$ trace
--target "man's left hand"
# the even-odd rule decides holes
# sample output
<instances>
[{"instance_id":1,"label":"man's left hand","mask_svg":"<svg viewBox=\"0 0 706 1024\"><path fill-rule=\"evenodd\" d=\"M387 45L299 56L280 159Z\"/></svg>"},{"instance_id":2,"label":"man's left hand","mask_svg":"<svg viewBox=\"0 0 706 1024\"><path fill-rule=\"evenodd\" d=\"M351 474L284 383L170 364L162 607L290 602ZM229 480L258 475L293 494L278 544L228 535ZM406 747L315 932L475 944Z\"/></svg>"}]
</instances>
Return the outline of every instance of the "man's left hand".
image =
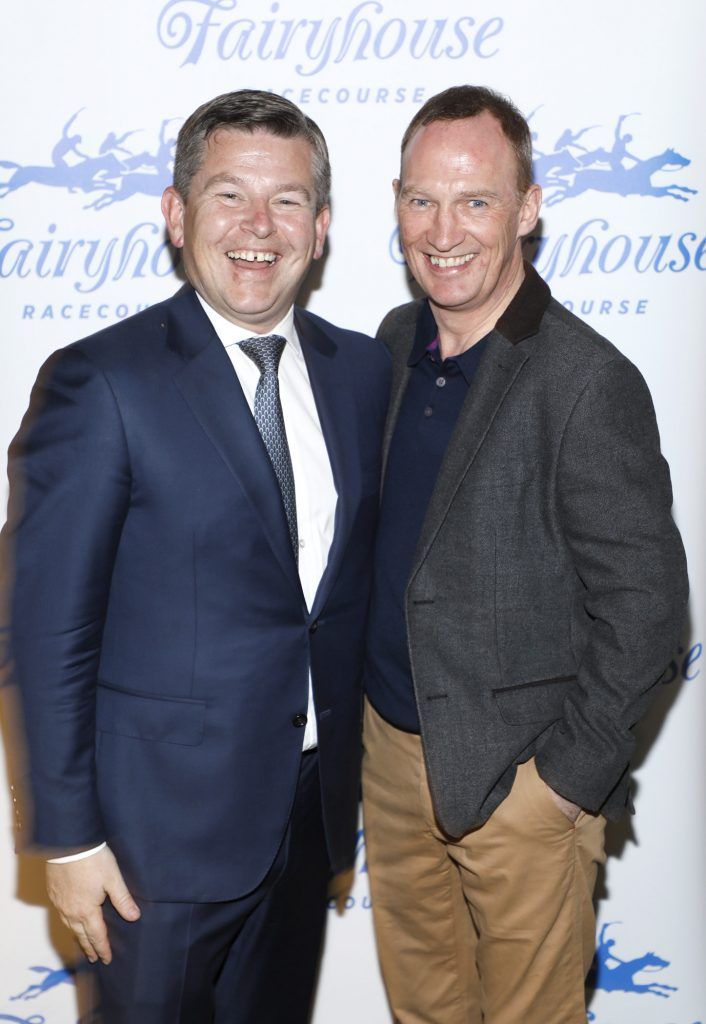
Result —
<instances>
[{"instance_id":1,"label":"man's left hand","mask_svg":"<svg viewBox=\"0 0 706 1024\"><path fill-rule=\"evenodd\" d=\"M576 821L581 810L581 807L565 798L558 793L551 787L545 783L550 794L556 805L569 820L572 824Z\"/></svg>"}]
</instances>

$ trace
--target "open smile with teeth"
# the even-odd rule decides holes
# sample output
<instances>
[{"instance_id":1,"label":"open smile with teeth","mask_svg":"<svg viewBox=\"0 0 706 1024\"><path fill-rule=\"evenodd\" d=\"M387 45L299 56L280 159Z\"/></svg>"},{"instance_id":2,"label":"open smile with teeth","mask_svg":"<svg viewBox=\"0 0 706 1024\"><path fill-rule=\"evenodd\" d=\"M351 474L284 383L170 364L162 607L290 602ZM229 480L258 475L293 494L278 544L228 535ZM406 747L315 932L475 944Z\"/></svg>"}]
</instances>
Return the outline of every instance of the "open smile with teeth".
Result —
<instances>
[{"instance_id":1,"label":"open smile with teeth","mask_svg":"<svg viewBox=\"0 0 706 1024\"><path fill-rule=\"evenodd\" d=\"M251 263L255 262L272 264L276 261L277 257L276 253L242 249L244 250L232 250L227 252L226 256L233 261L245 261Z\"/></svg>"},{"instance_id":2,"label":"open smile with teeth","mask_svg":"<svg viewBox=\"0 0 706 1024\"><path fill-rule=\"evenodd\" d=\"M452 267L459 267L472 261L477 253L468 253L460 256L442 257L431 255L427 255L432 266L441 268Z\"/></svg>"}]
</instances>

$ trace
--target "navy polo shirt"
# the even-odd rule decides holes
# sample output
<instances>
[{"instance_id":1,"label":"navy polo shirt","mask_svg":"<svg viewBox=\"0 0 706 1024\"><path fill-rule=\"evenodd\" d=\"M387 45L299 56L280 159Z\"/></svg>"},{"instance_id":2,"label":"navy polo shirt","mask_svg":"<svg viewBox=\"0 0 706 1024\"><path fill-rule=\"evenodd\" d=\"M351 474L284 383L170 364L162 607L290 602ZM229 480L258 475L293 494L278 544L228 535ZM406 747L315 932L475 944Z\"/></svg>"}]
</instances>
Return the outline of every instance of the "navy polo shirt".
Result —
<instances>
[{"instance_id":1,"label":"navy polo shirt","mask_svg":"<svg viewBox=\"0 0 706 1024\"><path fill-rule=\"evenodd\" d=\"M463 403L468 400L473 378L485 351L487 338L482 339L458 356L442 360L439 349L438 332L428 301L422 307L409 360L410 374L389 448L376 546L374 579L370 613L366 670L366 692L375 709L389 722L400 729L418 733L420 729L408 650L405 617L405 593L412 569L417 542L442 461Z\"/></svg>"}]
</instances>

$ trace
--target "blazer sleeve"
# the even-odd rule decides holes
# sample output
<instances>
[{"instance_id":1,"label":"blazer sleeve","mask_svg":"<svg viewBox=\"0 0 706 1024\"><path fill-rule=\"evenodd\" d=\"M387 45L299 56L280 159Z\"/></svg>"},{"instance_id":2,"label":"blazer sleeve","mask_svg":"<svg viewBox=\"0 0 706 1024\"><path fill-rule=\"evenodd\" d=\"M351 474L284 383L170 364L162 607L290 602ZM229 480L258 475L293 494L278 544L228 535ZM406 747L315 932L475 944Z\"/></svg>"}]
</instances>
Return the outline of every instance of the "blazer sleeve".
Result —
<instances>
[{"instance_id":1,"label":"blazer sleeve","mask_svg":"<svg viewBox=\"0 0 706 1024\"><path fill-rule=\"evenodd\" d=\"M56 354L43 366L32 393L30 406L9 452L10 502L6 531L11 563L11 650L21 701L29 765L29 786L32 802L32 837L36 844L58 850L97 845L105 838L96 795L94 759L96 676L113 562L130 497L130 475L126 442L116 399L105 377L81 351L71 347Z\"/></svg>"},{"instance_id":2,"label":"blazer sleeve","mask_svg":"<svg viewBox=\"0 0 706 1024\"><path fill-rule=\"evenodd\" d=\"M585 590L584 607L590 622L589 637L578 667L576 691L565 703L564 715L537 756L538 772L556 791L590 811L597 813L626 771L635 742L631 729L644 713L676 645L685 618L688 587L685 558L681 538L671 516L672 493L668 467L660 452L659 436L651 398L643 378L630 362L620 357L608 362L589 382L574 405L562 438L557 473L557 506L564 535Z\"/></svg>"}]
</instances>

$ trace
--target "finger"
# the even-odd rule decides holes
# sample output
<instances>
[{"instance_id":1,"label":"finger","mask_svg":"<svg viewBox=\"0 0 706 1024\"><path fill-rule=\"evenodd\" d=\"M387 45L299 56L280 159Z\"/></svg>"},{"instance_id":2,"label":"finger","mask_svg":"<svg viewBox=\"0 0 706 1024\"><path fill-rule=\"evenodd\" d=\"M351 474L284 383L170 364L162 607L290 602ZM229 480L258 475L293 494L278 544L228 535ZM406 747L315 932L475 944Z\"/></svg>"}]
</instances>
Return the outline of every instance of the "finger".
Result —
<instances>
[{"instance_id":1,"label":"finger","mask_svg":"<svg viewBox=\"0 0 706 1024\"><path fill-rule=\"evenodd\" d=\"M98 955L86 933L83 927L77 924L76 927L68 926L74 935L82 951L90 963L96 963L98 959Z\"/></svg>"},{"instance_id":2,"label":"finger","mask_svg":"<svg viewBox=\"0 0 706 1024\"><path fill-rule=\"evenodd\" d=\"M106 890L113 906L125 921L136 921L141 915L140 909L127 888L121 876L119 876Z\"/></svg>"},{"instance_id":3,"label":"finger","mask_svg":"<svg viewBox=\"0 0 706 1024\"><path fill-rule=\"evenodd\" d=\"M99 910L84 920L83 925L84 934L98 957L106 964L110 963L112 959L112 953L108 937L107 927L103 918L102 912Z\"/></svg>"}]
</instances>

